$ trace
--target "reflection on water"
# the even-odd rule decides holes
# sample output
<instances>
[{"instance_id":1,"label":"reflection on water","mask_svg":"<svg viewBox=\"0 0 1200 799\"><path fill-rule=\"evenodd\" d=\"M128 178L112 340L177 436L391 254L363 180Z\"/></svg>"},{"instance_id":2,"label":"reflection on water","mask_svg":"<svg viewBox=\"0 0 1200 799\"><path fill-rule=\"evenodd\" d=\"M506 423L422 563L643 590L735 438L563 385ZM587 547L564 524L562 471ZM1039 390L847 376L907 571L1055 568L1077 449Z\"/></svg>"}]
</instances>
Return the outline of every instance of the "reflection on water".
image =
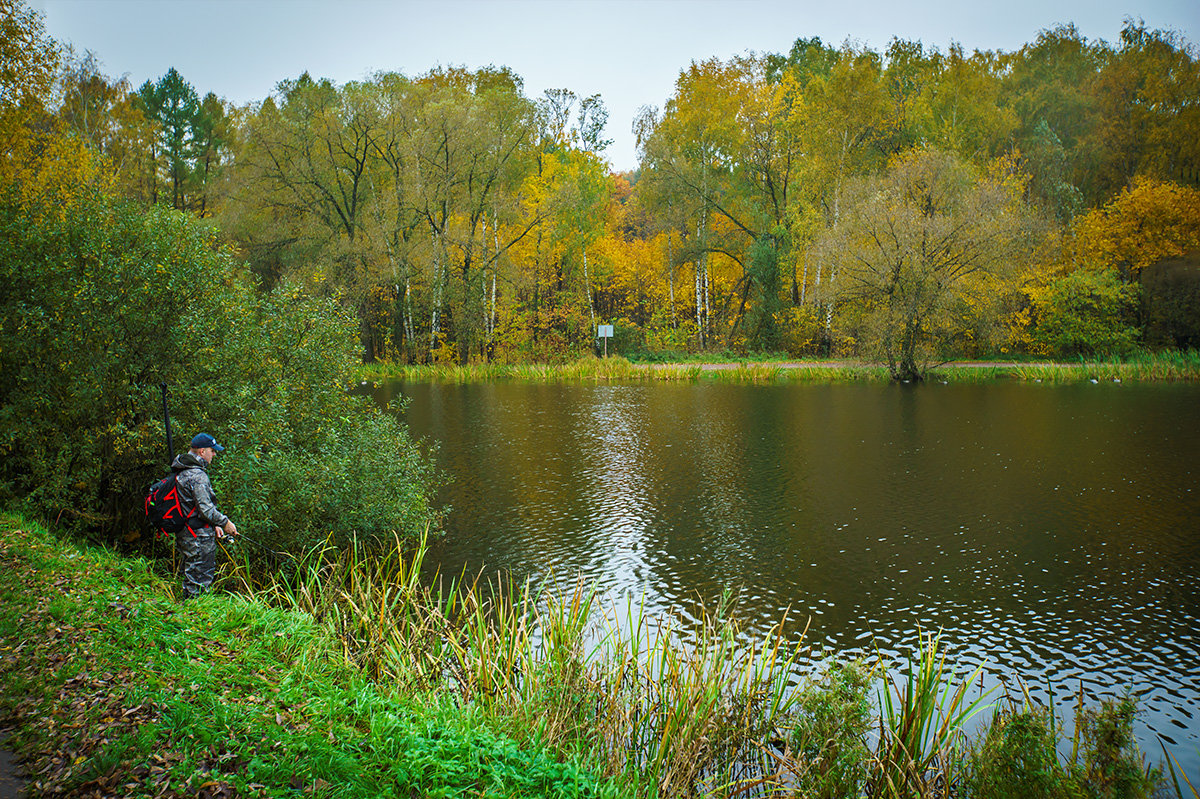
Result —
<instances>
[{"instance_id":1,"label":"reflection on water","mask_svg":"<svg viewBox=\"0 0 1200 799\"><path fill-rule=\"evenodd\" d=\"M412 400L404 414L415 435L439 441L439 461L452 479L443 496L453 509L435 556L443 572L505 571L523 577L583 575L616 598L631 594L656 612L684 614L697 597L712 606L726 587L740 591L738 611L750 631L763 631L791 607L797 639L808 621L807 642L841 651L905 657L921 630L943 630L943 643L959 664L985 663L989 680L1023 678L1043 700L1050 681L1059 699L1083 686L1092 695L1134 690L1143 705L1142 747L1153 756L1159 751L1149 729L1163 736L1191 774L1200 773L1200 493L1197 482L1200 388L1174 385L746 386L660 383L644 385L390 384L375 390L380 402L402 393Z\"/></svg>"}]
</instances>

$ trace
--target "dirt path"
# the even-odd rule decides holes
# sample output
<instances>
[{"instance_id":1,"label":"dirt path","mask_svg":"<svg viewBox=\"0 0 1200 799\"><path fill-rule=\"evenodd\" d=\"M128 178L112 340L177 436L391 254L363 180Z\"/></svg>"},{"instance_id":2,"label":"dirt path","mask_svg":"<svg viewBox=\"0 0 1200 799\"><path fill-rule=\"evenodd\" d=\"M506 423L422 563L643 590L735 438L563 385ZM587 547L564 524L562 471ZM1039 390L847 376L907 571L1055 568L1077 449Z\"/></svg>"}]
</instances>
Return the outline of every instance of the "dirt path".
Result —
<instances>
[{"instance_id":1,"label":"dirt path","mask_svg":"<svg viewBox=\"0 0 1200 799\"><path fill-rule=\"evenodd\" d=\"M15 755L8 747L8 740L0 737L0 799L21 799L26 795L24 790L26 782L18 770Z\"/></svg>"},{"instance_id":2,"label":"dirt path","mask_svg":"<svg viewBox=\"0 0 1200 799\"><path fill-rule=\"evenodd\" d=\"M686 363L674 363L650 364L655 368L685 368L698 365L702 371L715 371L732 370L747 366L757 366L776 367L782 369L815 368L872 368L880 365L854 361L811 361L765 362L749 361L745 362L711 363L690 364ZM1015 362L983 361L971 361L969 362L951 362L942 365L948 367L985 368L1013 368L1022 365ZM1040 363L1037 365L1058 365Z\"/></svg>"}]
</instances>

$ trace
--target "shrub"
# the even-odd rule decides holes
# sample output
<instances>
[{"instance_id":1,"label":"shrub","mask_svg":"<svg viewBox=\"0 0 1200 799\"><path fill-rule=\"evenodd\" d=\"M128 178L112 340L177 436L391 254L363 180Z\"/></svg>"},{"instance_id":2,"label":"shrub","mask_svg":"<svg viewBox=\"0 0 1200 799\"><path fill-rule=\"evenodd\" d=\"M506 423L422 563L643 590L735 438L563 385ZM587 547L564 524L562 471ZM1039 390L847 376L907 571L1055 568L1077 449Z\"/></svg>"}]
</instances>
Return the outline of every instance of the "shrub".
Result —
<instances>
[{"instance_id":1,"label":"shrub","mask_svg":"<svg viewBox=\"0 0 1200 799\"><path fill-rule=\"evenodd\" d=\"M1083 748L1084 766L1090 794L1101 799L1145 799L1153 794L1161 778L1161 771L1147 768L1135 742L1132 727L1137 705L1129 695L1119 699L1103 701L1098 709L1084 709L1076 718L1084 743Z\"/></svg>"},{"instance_id":2,"label":"shrub","mask_svg":"<svg viewBox=\"0 0 1200 799\"><path fill-rule=\"evenodd\" d=\"M872 719L871 706L868 697L869 680L868 671L858 661L831 667L819 681L811 683L802 690L797 702L797 717L791 734L790 747L792 751L790 766L801 795L818 799L852 796L858 796L867 778L870 753L866 743L866 735Z\"/></svg>"},{"instance_id":3,"label":"shrub","mask_svg":"<svg viewBox=\"0 0 1200 799\"><path fill-rule=\"evenodd\" d=\"M1053 281L1034 301L1035 327L1031 338L1034 349L1043 354L1061 358L1098 355L1124 355L1132 349L1137 339L1137 330L1130 324L1137 297L1137 285L1121 284L1115 274L1108 271L1079 270Z\"/></svg>"},{"instance_id":4,"label":"shrub","mask_svg":"<svg viewBox=\"0 0 1200 799\"><path fill-rule=\"evenodd\" d=\"M1055 736L1050 723L1050 711L1043 707L1032 706L1019 710L998 711L984 735L972 748L968 758L966 781L969 795L977 799L1047 799L1072 795L1067 774L1057 761Z\"/></svg>"},{"instance_id":5,"label":"shrub","mask_svg":"<svg viewBox=\"0 0 1200 799\"><path fill-rule=\"evenodd\" d=\"M1052 711L1044 707L1028 705L1019 710L998 711L982 738L972 747L967 759L966 787L968 795L974 799L1135 799L1150 799L1161 782L1161 770L1148 768L1134 741L1132 727L1136 712L1135 700L1127 696L1103 701L1097 709L1077 707L1075 725L1077 737L1071 761L1064 765L1059 762Z\"/></svg>"},{"instance_id":6,"label":"shrub","mask_svg":"<svg viewBox=\"0 0 1200 799\"><path fill-rule=\"evenodd\" d=\"M53 166L27 172L21 182L0 186L0 401L0 502L20 501L34 513L85 529L107 540L136 538L140 529L141 490L166 469L160 384L170 385L172 422L179 450L196 432L209 431L228 447L212 470L221 506L251 535L270 535L276 546L304 545L327 536L414 534L432 519L430 463L399 424L347 391L358 350L354 321L332 300L315 300L289 285L262 295L210 226L162 207L143 211L114 200L100 179L63 179L74 158L77 174L88 176L96 171L87 152L63 147Z\"/></svg>"}]
</instances>

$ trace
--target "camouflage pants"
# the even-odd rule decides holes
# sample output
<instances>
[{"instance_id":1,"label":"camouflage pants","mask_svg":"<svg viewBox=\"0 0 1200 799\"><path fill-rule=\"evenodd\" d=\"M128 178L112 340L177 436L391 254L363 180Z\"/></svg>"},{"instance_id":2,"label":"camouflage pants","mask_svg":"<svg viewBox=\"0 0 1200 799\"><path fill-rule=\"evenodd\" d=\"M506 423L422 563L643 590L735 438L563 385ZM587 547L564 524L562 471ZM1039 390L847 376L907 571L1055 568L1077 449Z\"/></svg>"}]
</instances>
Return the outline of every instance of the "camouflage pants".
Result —
<instances>
[{"instance_id":1,"label":"camouflage pants","mask_svg":"<svg viewBox=\"0 0 1200 799\"><path fill-rule=\"evenodd\" d=\"M216 564L216 532L211 528L202 528L193 536L192 531L186 529L177 535L177 546L181 561L182 583L185 599L193 598L208 590L214 579Z\"/></svg>"}]
</instances>

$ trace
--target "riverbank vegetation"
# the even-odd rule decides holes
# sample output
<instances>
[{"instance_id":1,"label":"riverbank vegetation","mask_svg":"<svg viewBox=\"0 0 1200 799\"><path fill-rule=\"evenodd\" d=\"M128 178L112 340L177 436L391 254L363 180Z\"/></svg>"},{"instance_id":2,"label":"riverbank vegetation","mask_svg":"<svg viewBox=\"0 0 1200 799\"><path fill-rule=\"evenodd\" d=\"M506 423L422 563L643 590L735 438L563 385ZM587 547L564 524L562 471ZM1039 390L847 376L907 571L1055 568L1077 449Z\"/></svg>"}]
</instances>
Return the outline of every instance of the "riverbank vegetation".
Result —
<instances>
[{"instance_id":1,"label":"riverbank vegetation","mask_svg":"<svg viewBox=\"0 0 1200 799\"><path fill-rule=\"evenodd\" d=\"M645 381L704 381L733 383L852 382L885 382L893 379L888 368L862 362L828 361L788 361L778 357L767 360L733 360L699 363L638 363L616 356L605 359L589 356L574 362L554 365L494 364L440 365L367 364L354 371L364 381L408 380L426 382L467 383L500 380L534 382ZM979 382L1002 380L1057 383L1143 381L1200 381L1200 355L1195 351L1139 354L1124 360L1083 360L1073 363L1017 362L986 362L933 365L926 374L927 379L948 382Z\"/></svg>"},{"instance_id":2,"label":"riverbank vegetation","mask_svg":"<svg viewBox=\"0 0 1200 799\"><path fill-rule=\"evenodd\" d=\"M910 664L838 665L795 692L785 681L803 654L776 636L747 646L715 608L688 630L635 614L592 628L599 599L584 586L544 594L527 585L419 583L411 551L437 521L432 462L396 420L349 391L361 360L430 364L573 362L593 349L596 322L615 322L615 352L728 349L875 358L882 372L845 368L844 377L923 377L946 356L1000 351L1069 355L1195 345L1196 144L1176 98L1194 95L1195 56L1179 36L1129 22L1119 44L1087 42L1068 26L1013 54L944 53L897 41L884 53L800 39L790 54L693 63L662 110L640 118L644 162L637 174L611 175L603 159L604 104L563 90L529 99L511 69L438 68L414 78L389 72L343 86L303 74L242 110L197 91L174 69L136 89L102 74L98 58L59 47L20 1L0 4L0 505L29 515L5 520L0 559L3 711L18 723L38 795L93 791L129 795L730 795L811 785L813 795L933 795L936 785L1004 785L1015 760L1004 731L976 758L960 734L970 676L951 674L934 639L914 643ZM151 550L138 519L142 488L164 471L163 396L177 443L209 431L227 447L212 472L222 506L262 549L254 570L243 555L223 568L225 594L178 606L152 560L122 560L94 543ZM1128 712L1103 703L1075 759L1063 764L1035 733L1010 744L1033 745L1067 795L1110 790L1143 796L1152 777L1128 741ZM850 268L830 243L880 225L947 239L941 256L904 263L894 279ZM779 380L802 371L747 362L717 380ZM566 368L618 378L638 367L615 359ZM892 697L878 714L862 713L873 680ZM669 379L697 379L703 365L655 367ZM32 518L54 521L56 536L34 529ZM1019 702L996 719L1032 712ZM1116 136L1108 120L1134 118Z\"/></svg>"},{"instance_id":3,"label":"riverbank vegetation","mask_svg":"<svg viewBox=\"0 0 1200 799\"><path fill-rule=\"evenodd\" d=\"M1055 753L1063 723L1027 697L981 694L974 683L980 672L948 662L936 634L910 643L910 656L901 662L840 662L784 640L779 627L758 644L740 635L727 608L696 609L692 623L645 616L637 606L608 611L587 586L546 587L475 581L431 583L420 580L421 548L367 558L359 547L314 547L285 580L261 576L235 561L224 564L222 581L235 592L178 605L152 560L130 560L61 539L21 518L5 515L0 530L0 589L11 612L0 621L2 711L23 729L17 743L33 772L33 796L100 790L109 795L190 795L439 796L723 796L934 797L950 790L969 796L1150 796L1162 774L1148 767L1131 737L1134 705L1129 699L1085 703L1069 759ZM968 739L964 724L981 712L979 733Z\"/></svg>"},{"instance_id":4,"label":"riverbank vegetation","mask_svg":"<svg viewBox=\"0 0 1200 799\"><path fill-rule=\"evenodd\" d=\"M165 473L168 460L164 413L169 410L175 448L181 452L197 432L213 433L229 452L212 471L226 513L272 540L276 548L303 549L327 537L417 535L435 516L430 461L394 418L346 392L358 354L355 320L339 303L287 280L263 291L210 223L161 205L143 206L121 196L119 170L79 136L44 122L44 113L27 86L5 86L0 107L0 132L7 148L0 162L0 481L0 499L104 540L135 544L143 533L142 490ZM54 74L57 50L38 33L36 16L29 15L20 57L31 60L18 75Z\"/></svg>"},{"instance_id":5,"label":"riverbank vegetation","mask_svg":"<svg viewBox=\"0 0 1200 799\"><path fill-rule=\"evenodd\" d=\"M307 73L281 77L273 93L241 108L198 90L167 64L161 78L136 87L104 74L99 54L65 52L59 65L22 77L29 125L67 137L111 166L114 193L142 207L160 204L212 221L264 292L286 283L333 302L358 326L360 358L401 364L568 363L602 348L596 325L614 325L609 351L630 357L664 352L764 351L881 363L893 378L916 379L941 362L997 357L1087 359L1200 345L1200 160L1191 99L1200 93L1195 46L1178 33L1129 18L1116 41L1088 40L1069 22L1044 31L1016 51L973 51L896 38L881 50L799 36L789 51L683 63L672 95L636 118L640 162L633 172L613 173L604 159L607 113L602 98L560 89L529 97L520 76L505 67L438 67L414 76L386 71L343 85Z\"/></svg>"}]
</instances>

